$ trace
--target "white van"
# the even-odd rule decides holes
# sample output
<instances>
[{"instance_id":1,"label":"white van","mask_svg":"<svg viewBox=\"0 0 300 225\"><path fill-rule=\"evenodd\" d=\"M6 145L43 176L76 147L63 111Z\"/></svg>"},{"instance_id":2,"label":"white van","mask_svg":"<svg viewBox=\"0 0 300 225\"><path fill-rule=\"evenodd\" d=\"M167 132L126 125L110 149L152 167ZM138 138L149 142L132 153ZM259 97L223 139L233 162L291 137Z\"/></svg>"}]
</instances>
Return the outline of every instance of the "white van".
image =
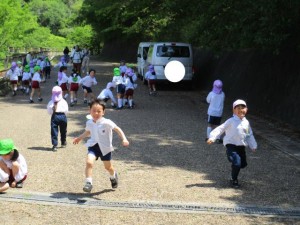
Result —
<instances>
[{"instance_id":1,"label":"white van","mask_svg":"<svg viewBox=\"0 0 300 225\"><path fill-rule=\"evenodd\" d=\"M144 77L144 70L143 70L145 66L146 61L149 48L150 45L154 43L155 42L142 42L140 43L139 44L137 54L137 66L138 76L143 77Z\"/></svg>"},{"instance_id":2,"label":"white van","mask_svg":"<svg viewBox=\"0 0 300 225\"><path fill-rule=\"evenodd\" d=\"M156 73L157 81L167 80L166 75L165 77L164 71L166 64L171 61L176 60L180 62L184 65L185 69L185 75L183 79L185 81L192 81L193 75L193 55L192 48L191 44L186 43L172 42L157 42L159 43L154 43L149 46L146 62L143 69L143 77L144 83L146 83L144 75L148 70L148 65L152 64Z\"/></svg>"}]
</instances>

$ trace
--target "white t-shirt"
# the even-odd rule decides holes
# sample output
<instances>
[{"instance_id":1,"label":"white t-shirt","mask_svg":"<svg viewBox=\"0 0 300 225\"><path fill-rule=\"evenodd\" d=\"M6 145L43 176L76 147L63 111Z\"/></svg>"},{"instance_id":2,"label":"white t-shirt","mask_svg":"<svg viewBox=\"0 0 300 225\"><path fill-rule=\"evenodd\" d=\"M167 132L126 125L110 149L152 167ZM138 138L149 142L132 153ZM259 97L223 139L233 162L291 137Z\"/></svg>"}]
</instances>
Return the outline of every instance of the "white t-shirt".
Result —
<instances>
[{"instance_id":1,"label":"white t-shirt","mask_svg":"<svg viewBox=\"0 0 300 225\"><path fill-rule=\"evenodd\" d=\"M102 118L95 122L92 119L87 121L85 130L90 131L90 140L89 138L85 145L88 147L91 147L98 143L99 146L103 155L103 156L113 151L114 151L112 144L112 136L113 138L112 130L117 126L114 122L109 119L102 117Z\"/></svg>"},{"instance_id":2,"label":"white t-shirt","mask_svg":"<svg viewBox=\"0 0 300 225\"><path fill-rule=\"evenodd\" d=\"M31 80L31 73L29 72L23 72L23 76L22 81L29 80Z\"/></svg>"},{"instance_id":3,"label":"white t-shirt","mask_svg":"<svg viewBox=\"0 0 300 225\"><path fill-rule=\"evenodd\" d=\"M10 69L7 71L6 76L7 78L8 76L10 80L18 80L18 76L20 76L20 71L18 67L17 66L14 70Z\"/></svg>"},{"instance_id":4,"label":"white t-shirt","mask_svg":"<svg viewBox=\"0 0 300 225\"><path fill-rule=\"evenodd\" d=\"M25 175L27 175L28 170L26 161L24 157L19 153L19 156L16 161L18 162L20 166L19 171L15 176L14 178L17 182L23 179ZM12 161L10 160L5 160L1 157L0 156L0 160L4 160L3 161L7 166L10 169L12 169Z\"/></svg>"},{"instance_id":5,"label":"white t-shirt","mask_svg":"<svg viewBox=\"0 0 300 225\"><path fill-rule=\"evenodd\" d=\"M228 144L231 144L239 146L248 146L252 149L256 149L257 147L257 143L255 139L251 128L249 122L245 117L242 119L235 115L233 115L230 119L226 120L223 124L214 129L210 134L209 138L213 139L214 141L218 137L225 132L225 136L223 140L224 147Z\"/></svg>"},{"instance_id":6,"label":"white t-shirt","mask_svg":"<svg viewBox=\"0 0 300 225\"><path fill-rule=\"evenodd\" d=\"M217 117L221 117L223 113L224 104L225 96L224 92L222 92L219 94L217 94L211 91L208 95L206 99L209 104L208 111L207 110L208 115Z\"/></svg>"},{"instance_id":7,"label":"white t-shirt","mask_svg":"<svg viewBox=\"0 0 300 225\"><path fill-rule=\"evenodd\" d=\"M107 98L111 99L112 102L116 103L116 101L111 90L106 88L107 89L103 89L97 98L98 99L103 100Z\"/></svg>"},{"instance_id":8,"label":"white t-shirt","mask_svg":"<svg viewBox=\"0 0 300 225\"><path fill-rule=\"evenodd\" d=\"M90 77L92 76L88 75L86 76L82 79L81 79L80 83L84 86L88 87L92 87L92 85L97 85L97 82L95 77Z\"/></svg>"},{"instance_id":9,"label":"white t-shirt","mask_svg":"<svg viewBox=\"0 0 300 225\"><path fill-rule=\"evenodd\" d=\"M68 104L65 99L62 98L61 100L57 102L56 111L58 113L67 113L68 111ZM47 111L49 115L52 115L53 114L53 110L54 102L51 100L50 100L47 105Z\"/></svg>"},{"instance_id":10,"label":"white t-shirt","mask_svg":"<svg viewBox=\"0 0 300 225\"><path fill-rule=\"evenodd\" d=\"M147 71L145 75L145 79L148 80L155 80L156 79L156 75L153 75L152 72L148 71Z\"/></svg>"}]
</instances>

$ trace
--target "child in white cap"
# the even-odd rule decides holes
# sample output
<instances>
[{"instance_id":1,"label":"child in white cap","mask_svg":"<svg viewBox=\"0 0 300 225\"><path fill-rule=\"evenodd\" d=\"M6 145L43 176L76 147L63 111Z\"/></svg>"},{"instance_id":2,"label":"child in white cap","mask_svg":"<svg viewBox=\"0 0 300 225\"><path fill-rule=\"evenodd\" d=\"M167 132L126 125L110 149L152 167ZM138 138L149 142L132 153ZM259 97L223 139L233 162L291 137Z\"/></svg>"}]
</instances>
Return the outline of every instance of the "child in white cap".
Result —
<instances>
[{"instance_id":1,"label":"child in white cap","mask_svg":"<svg viewBox=\"0 0 300 225\"><path fill-rule=\"evenodd\" d=\"M63 94L61 87L57 86L54 86L52 90L52 98L49 102L47 106L47 110L49 115L51 115L51 141L53 146L52 149L53 151L57 151L58 141L58 133L60 130L61 138L61 147L65 148L67 144L66 140L67 126L67 119L66 114L68 111L68 103L63 99L62 92Z\"/></svg>"},{"instance_id":2,"label":"child in white cap","mask_svg":"<svg viewBox=\"0 0 300 225\"><path fill-rule=\"evenodd\" d=\"M224 92L222 90L223 84L221 80L215 80L213 84L213 88L211 92L210 91L206 99L207 103L209 103L208 112L207 110L208 118L207 135L206 142L209 137L210 133L213 129L221 124L221 122L223 111L225 96ZM221 143L222 143L222 139L219 137L217 137L216 142Z\"/></svg>"},{"instance_id":3,"label":"child in white cap","mask_svg":"<svg viewBox=\"0 0 300 225\"><path fill-rule=\"evenodd\" d=\"M97 98L98 99L106 104L110 99L111 101L111 106L113 107L117 106L117 102L114 96L113 97L113 93L112 91L114 90L115 86L115 84L111 82L108 82L105 89L103 89Z\"/></svg>"},{"instance_id":4,"label":"child in white cap","mask_svg":"<svg viewBox=\"0 0 300 225\"><path fill-rule=\"evenodd\" d=\"M257 144L248 120L247 120L245 116L248 109L245 101L238 99L233 104L233 116L227 120L221 125L214 129L210 134L209 138L206 143L210 144L213 143L219 136L225 132L225 135L223 143L227 150L226 152L228 159L232 164L231 177L230 184L235 188L239 188L240 186L238 182L238 176L241 168L245 168L247 166L246 155L245 147L248 146L254 153L257 148Z\"/></svg>"},{"instance_id":5,"label":"child in white cap","mask_svg":"<svg viewBox=\"0 0 300 225\"><path fill-rule=\"evenodd\" d=\"M27 166L25 158L21 155L15 146L12 140L13 139L4 139L0 140L0 192L2 192L6 190L10 187L22 188L23 187L23 183L27 177Z\"/></svg>"}]
</instances>

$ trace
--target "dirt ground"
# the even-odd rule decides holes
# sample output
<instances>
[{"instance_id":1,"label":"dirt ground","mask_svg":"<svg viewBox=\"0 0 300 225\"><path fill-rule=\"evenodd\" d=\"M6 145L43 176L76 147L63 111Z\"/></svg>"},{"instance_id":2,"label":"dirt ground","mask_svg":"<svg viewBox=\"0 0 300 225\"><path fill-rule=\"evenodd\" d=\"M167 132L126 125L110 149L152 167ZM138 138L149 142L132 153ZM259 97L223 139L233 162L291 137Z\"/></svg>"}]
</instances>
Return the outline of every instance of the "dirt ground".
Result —
<instances>
[{"instance_id":1,"label":"dirt ground","mask_svg":"<svg viewBox=\"0 0 300 225\"><path fill-rule=\"evenodd\" d=\"M120 176L120 184L118 189L112 191L107 173L103 168L101 162L97 162L94 169L92 198L97 200L178 202L183 203L206 203L235 205L276 206L284 208L299 207L300 193L300 172L299 161L274 148L261 136L256 137L259 147L255 154L248 152L248 167L241 171L240 180L243 188L236 190L228 186L230 166L225 156L224 146L217 144L209 146L204 142L206 127L206 116L207 106L203 101L204 96L202 92L188 90L178 86L159 86L159 93L157 97L149 96L146 87L139 81L135 96L136 107L132 110L126 109L117 111L108 107L105 117L111 119L123 129L130 142L130 147L123 148L116 133L113 140L115 151L113 155L114 165ZM54 85L56 74L53 70L52 78L42 85L44 102L40 103L28 104L28 96L21 94L14 97L8 96L0 99L0 137L13 139L28 163L29 173L23 189L8 190L8 192L39 192L55 194L82 194L86 151L84 144L72 145L72 139L84 131L88 108L83 103L81 90L79 94L79 104L69 109L67 145L66 149L59 148L57 152L51 152L50 125L50 117L45 109L51 95L51 89ZM167 213L160 212L108 210L66 206L1 201L0 224L169 224L300 224L299 220L295 219L245 216L234 215ZM112 77L112 69L115 64L94 59L91 66L96 68L98 84L93 90L97 96Z\"/></svg>"}]
</instances>

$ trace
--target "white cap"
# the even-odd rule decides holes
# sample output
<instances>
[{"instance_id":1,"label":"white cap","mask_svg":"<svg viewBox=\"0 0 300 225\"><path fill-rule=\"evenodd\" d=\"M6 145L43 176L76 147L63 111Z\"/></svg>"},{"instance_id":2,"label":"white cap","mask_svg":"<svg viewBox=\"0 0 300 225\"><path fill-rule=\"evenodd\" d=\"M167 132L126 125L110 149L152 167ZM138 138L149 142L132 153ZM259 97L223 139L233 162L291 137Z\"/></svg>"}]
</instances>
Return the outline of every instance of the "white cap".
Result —
<instances>
[{"instance_id":1,"label":"white cap","mask_svg":"<svg viewBox=\"0 0 300 225\"><path fill-rule=\"evenodd\" d=\"M233 104L233 108L234 108L238 105L243 105L247 107L246 102L243 100L240 99L236 100Z\"/></svg>"}]
</instances>

